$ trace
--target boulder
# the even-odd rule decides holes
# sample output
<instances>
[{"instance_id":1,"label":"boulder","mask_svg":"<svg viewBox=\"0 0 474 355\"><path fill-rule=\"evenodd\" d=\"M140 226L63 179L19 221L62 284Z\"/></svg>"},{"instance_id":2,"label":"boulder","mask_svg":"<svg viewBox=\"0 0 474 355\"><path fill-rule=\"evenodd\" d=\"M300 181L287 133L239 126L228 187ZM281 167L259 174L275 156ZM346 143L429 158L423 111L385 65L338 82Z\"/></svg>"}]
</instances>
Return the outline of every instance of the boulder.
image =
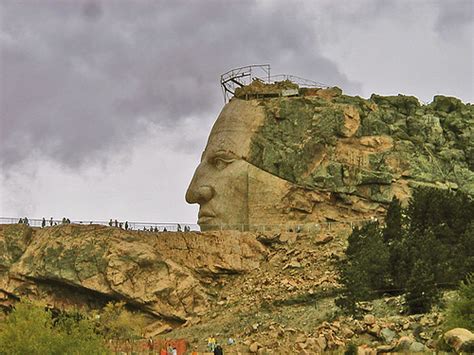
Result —
<instances>
[{"instance_id":1,"label":"boulder","mask_svg":"<svg viewBox=\"0 0 474 355\"><path fill-rule=\"evenodd\" d=\"M366 325L371 325L375 324L375 316L371 314L368 314L364 316L363 320Z\"/></svg>"},{"instance_id":2,"label":"boulder","mask_svg":"<svg viewBox=\"0 0 474 355\"><path fill-rule=\"evenodd\" d=\"M413 338L406 336L404 336L400 338L396 344L394 350L396 352L406 352L410 350L410 347L414 340Z\"/></svg>"},{"instance_id":3,"label":"boulder","mask_svg":"<svg viewBox=\"0 0 474 355\"><path fill-rule=\"evenodd\" d=\"M410 344L409 351L413 353L423 352L427 350L424 344L423 344L419 342L414 341L414 342Z\"/></svg>"},{"instance_id":4,"label":"boulder","mask_svg":"<svg viewBox=\"0 0 474 355\"><path fill-rule=\"evenodd\" d=\"M388 328L383 328L380 332L380 337L382 338L384 342L390 344L396 336L397 334L392 330Z\"/></svg>"},{"instance_id":5,"label":"boulder","mask_svg":"<svg viewBox=\"0 0 474 355\"><path fill-rule=\"evenodd\" d=\"M377 355L378 354L389 353L393 351L394 347L394 345L381 345L376 348Z\"/></svg>"},{"instance_id":6,"label":"boulder","mask_svg":"<svg viewBox=\"0 0 474 355\"><path fill-rule=\"evenodd\" d=\"M455 328L448 331L443 335L443 339L446 344L451 347L454 351L458 352L463 352L470 353L474 352L474 334L470 331L466 329L462 328Z\"/></svg>"},{"instance_id":7,"label":"boulder","mask_svg":"<svg viewBox=\"0 0 474 355\"><path fill-rule=\"evenodd\" d=\"M257 342L253 342L249 347L249 352L252 353L257 353L259 349L260 347L261 349L261 344L260 344Z\"/></svg>"}]
</instances>

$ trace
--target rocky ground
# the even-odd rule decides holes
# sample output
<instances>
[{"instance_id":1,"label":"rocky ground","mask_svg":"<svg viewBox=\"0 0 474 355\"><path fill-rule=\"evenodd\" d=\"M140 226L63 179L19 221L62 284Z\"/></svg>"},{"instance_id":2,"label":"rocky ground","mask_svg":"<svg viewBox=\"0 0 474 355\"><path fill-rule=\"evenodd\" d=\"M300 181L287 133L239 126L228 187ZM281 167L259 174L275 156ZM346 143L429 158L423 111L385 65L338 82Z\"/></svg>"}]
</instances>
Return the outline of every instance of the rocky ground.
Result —
<instances>
[{"instance_id":1,"label":"rocky ground","mask_svg":"<svg viewBox=\"0 0 474 355\"><path fill-rule=\"evenodd\" d=\"M427 315L404 316L403 298L399 297L388 297L364 304L365 316L359 320L344 315L333 303L338 291L335 263L343 254L349 229L337 229L323 230L317 235L287 233L274 236L260 236L259 240L268 246L269 251L266 263L246 275L218 280L212 284L213 294L210 311L204 316L190 321L182 327L160 337L165 338L184 338L204 352L207 337L214 334L219 343L226 345L229 336L236 340L236 345L224 346L228 353L311 354L326 351L341 351L350 343L360 344L360 351L408 351L415 352L432 350L435 346L435 341L442 333L443 316L438 309Z\"/></svg>"},{"instance_id":2,"label":"rocky ground","mask_svg":"<svg viewBox=\"0 0 474 355\"><path fill-rule=\"evenodd\" d=\"M182 233L150 233L125 231L111 227L70 225L39 229L18 225L0 226L0 302L6 308L21 297L41 299L58 308L79 307L86 309L94 309L111 300L123 300L134 309L148 317L146 336L158 339L185 339L191 347L204 353L208 336L214 335L227 353L310 354L326 351L341 351L350 343L358 344L360 350L366 352L411 351L432 351L443 330L443 315L438 309L427 315L405 316L402 297L385 297L363 305L365 313L360 320L344 315L333 303L340 289L337 282L336 263L342 257L351 228L331 226L312 234L289 232L267 234L230 232ZM228 338L235 339L235 345L227 345Z\"/></svg>"}]
</instances>

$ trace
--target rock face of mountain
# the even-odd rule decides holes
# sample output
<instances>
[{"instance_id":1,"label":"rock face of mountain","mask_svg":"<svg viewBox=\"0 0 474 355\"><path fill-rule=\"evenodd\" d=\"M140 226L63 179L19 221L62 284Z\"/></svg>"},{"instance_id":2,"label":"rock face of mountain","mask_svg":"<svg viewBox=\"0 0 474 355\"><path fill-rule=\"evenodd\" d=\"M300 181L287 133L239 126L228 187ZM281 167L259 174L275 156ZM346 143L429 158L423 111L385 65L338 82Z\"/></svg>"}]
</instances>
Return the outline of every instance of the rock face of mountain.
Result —
<instances>
[{"instance_id":1,"label":"rock face of mountain","mask_svg":"<svg viewBox=\"0 0 474 355\"><path fill-rule=\"evenodd\" d=\"M211 232L204 234L193 232L179 233L126 231L116 228L94 225L66 225L38 229L20 225L0 225L0 301L7 303L12 299L24 297L43 300L59 307L71 305L100 306L111 300L122 300L146 313L166 320L182 322L207 311L209 296L209 283L214 279L226 274L242 274L258 267L265 256L265 248L249 233L223 232Z\"/></svg>"},{"instance_id":2,"label":"rock face of mountain","mask_svg":"<svg viewBox=\"0 0 474 355\"><path fill-rule=\"evenodd\" d=\"M290 82L268 85L255 81L252 85L238 89L235 96L224 108L213 128L202 160L188 191L188 202L199 203L204 214L216 215L205 211L219 210L222 215L198 221L201 226L223 224L249 226L296 223L303 224L335 220L342 221L366 219L383 213L394 195L405 202L414 186L426 185L441 188L460 189L474 196L474 106L451 97L436 96L431 104L421 104L415 97L402 95L385 97L373 94L369 99L344 95L339 88L321 89L301 88ZM216 182L225 180L233 183L236 191L231 193ZM232 220L229 215L237 210L242 212L240 218ZM209 187L212 193L198 194L202 186ZM220 163L215 151L227 151Z\"/></svg>"}]
</instances>

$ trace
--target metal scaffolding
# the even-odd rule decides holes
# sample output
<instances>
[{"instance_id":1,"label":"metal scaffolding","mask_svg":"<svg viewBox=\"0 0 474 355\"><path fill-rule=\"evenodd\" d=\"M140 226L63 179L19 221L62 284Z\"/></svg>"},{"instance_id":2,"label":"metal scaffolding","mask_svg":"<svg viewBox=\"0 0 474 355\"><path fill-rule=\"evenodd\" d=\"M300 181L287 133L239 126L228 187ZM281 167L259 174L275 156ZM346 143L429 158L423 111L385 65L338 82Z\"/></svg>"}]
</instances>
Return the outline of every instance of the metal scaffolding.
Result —
<instances>
[{"instance_id":1,"label":"metal scaffolding","mask_svg":"<svg viewBox=\"0 0 474 355\"><path fill-rule=\"evenodd\" d=\"M328 85L308 79L292 75L285 74L271 75L271 68L269 64L260 64L256 65L250 65L232 69L221 75L220 83L221 85L224 97L224 101L227 102L235 95L235 91L238 87L242 87L251 84L254 80L258 80L263 83L270 84L282 81L288 80L302 87L315 88L327 88Z\"/></svg>"},{"instance_id":2,"label":"metal scaffolding","mask_svg":"<svg viewBox=\"0 0 474 355\"><path fill-rule=\"evenodd\" d=\"M270 69L271 69L269 64L262 64L260 65L250 65L233 69L221 75L221 79L220 81L223 92L225 102L228 102L232 96L234 96L236 88L245 86L250 84L254 80L260 80L266 83L270 83Z\"/></svg>"}]
</instances>

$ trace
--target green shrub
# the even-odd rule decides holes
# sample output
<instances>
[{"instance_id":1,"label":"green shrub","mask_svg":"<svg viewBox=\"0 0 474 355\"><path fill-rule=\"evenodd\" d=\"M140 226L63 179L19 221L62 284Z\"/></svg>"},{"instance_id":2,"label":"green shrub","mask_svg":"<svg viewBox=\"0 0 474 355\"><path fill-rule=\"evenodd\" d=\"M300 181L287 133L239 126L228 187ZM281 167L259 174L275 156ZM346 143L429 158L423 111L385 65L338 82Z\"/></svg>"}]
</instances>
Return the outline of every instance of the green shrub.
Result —
<instances>
[{"instance_id":1,"label":"green shrub","mask_svg":"<svg viewBox=\"0 0 474 355\"><path fill-rule=\"evenodd\" d=\"M124 302L117 302L115 303L109 302L103 309L98 319L98 328L101 334L108 340L116 341L129 340L127 341L135 340L141 337L145 325L145 321L144 317L126 310Z\"/></svg>"},{"instance_id":2,"label":"green shrub","mask_svg":"<svg viewBox=\"0 0 474 355\"><path fill-rule=\"evenodd\" d=\"M66 323L61 321L54 324L51 313L42 306L27 302L21 302L16 305L14 310L6 318L0 325L0 353L11 354L106 354L107 350L99 336L94 331L94 327L92 322L86 319L82 319L77 321L70 321Z\"/></svg>"},{"instance_id":3,"label":"green shrub","mask_svg":"<svg viewBox=\"0 0 474 355\"><path fill-rule=\"evenodd\" d=\"M344 350L344 355L357 355L358 353L358 348L356 344L351 342L346 347L345 352Z\"/></svg>"},{"instance_id":4,"label":"green shrub","mask_svg":"<svg viewBox=\"0 0 474 355\"><path fill-rule=\"evenodd\" d=\"M471 330L474 330L474 274L470 274L464 282L462 282L458 291L458 297L449 303L447 309L445 326L450 329L459 327Z\"/></svg>"}]
</instances>

